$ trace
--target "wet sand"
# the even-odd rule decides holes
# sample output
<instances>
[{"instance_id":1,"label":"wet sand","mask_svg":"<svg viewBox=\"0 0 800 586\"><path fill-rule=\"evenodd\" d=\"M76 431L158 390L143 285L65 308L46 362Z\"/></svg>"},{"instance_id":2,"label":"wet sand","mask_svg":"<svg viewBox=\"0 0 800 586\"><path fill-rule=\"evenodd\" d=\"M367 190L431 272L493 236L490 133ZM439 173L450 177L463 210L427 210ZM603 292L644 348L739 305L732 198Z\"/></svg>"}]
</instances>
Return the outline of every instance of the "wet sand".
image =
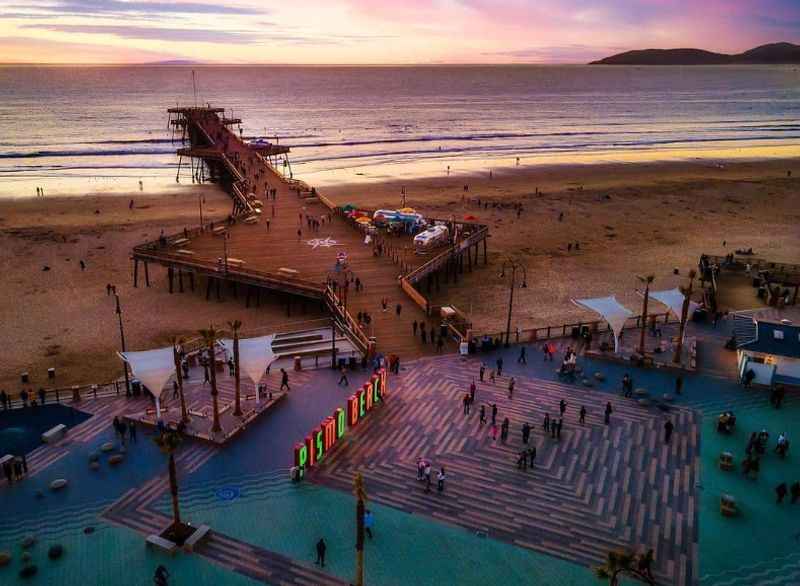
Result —
<instances>
[{"instance_id":1,"label":"wet sand","mask_svg":"<svg viewBox=\"0 0 800 586\"><path fill-rule=\"evenodd\" d=\"M800 262L800 181L800 160L732 164L722 168L704 163L522 167L488 174L429 178L405 182L408 205L437 217L472 215L490 225L489 265L466 275L459 285L434 296L436 303L452 303L470 314L478 330L500 331L505 325L509 285L498 277L503 258L512 257L527 266L527 289L516 291L513 328L558 324L590 316L570 303L570 298L614 294L632 309L639 308L636 274L655 274L655 288L670 288L681 282L671 271L693 268L702 252L722 254L744 247L776 261ZM230 198L214 185L181 187L158 195L88 195L83 197L0 200L0 284L3 359L0 363L0 389L19 391L19 372L30 371L34 388L46 384L46 368L57 367L57 384L104 382L121 374L118 327L112 298L106 295L106 283L116 284L122 300L128 349L144 349L166 344L172 335L189 335L212 322L219 325L240 318L246 330L286 323L285 308L278 302L248 309L240 301L207 302L200 287L194 294L168 295L163 269L152 270L152 288L132 288L130 252L135 245L198 223L198 191L206 193L205 216L219 219L230 213ZM400 207L400 182L324 188L324 193L339 203L351 202L371 207ZM522 203L524 210L519 218L507 204ZM578 241L581 249L568 251L567 244ZM135 210L128 210L129 197L135 197ZM79 260L85 260L87 269L81 272ZM787 169L796 169L789 179Z\"/></svg>"}]
</instances>

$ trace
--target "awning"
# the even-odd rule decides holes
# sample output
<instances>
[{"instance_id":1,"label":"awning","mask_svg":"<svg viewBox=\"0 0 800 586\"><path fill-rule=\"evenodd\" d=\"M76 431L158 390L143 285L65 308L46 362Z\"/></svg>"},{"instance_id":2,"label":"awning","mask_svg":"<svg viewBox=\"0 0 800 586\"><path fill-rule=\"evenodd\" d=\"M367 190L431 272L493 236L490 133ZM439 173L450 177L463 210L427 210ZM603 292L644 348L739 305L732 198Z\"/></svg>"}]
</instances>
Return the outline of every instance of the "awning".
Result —
<instances>
[{"instance_id":1,"label":"awning","mask_svg":"<svg viewBox=\"0 0 800 586\"><path fill-rule=\"evenodd\" d=\"M239 339L239 366L244 373L251 379L256 387L257 401L259 400L258 391L258 385L268 366L277 359L272 350L272 342L275 335L269 335L255 338ZM233 354L233 339L222 339L219 341L231 357Z\"/></svg>"},{"instance_id":2,"label":"awning","mask_svg":"<svg viewBox=\"0 0 800 586\"><path fill-rule=\"evenodd\" d=\"M672 313L680 320L685 296L678 288L661 291L651 291L648 295L669 308ZM691 316L694 311L700 305L690 300L688 316Z\"/></svg>"},{"instance_id":3,"label":"awning","mask_svg":"<svg viewBox=\"0 0 800 586\"><path fill-rule=\"evenodd\" d=\"M573 299L572 302L579 306L592 311L600 315L610 326L614 334L615 352L618 352L618 342L619 336L622 331L627 320L633 313L618 302L614 296L609 297L586 299Z\"/></svg>"},{"instance_id":4,"label":"awning","mask_svg":"<svg viewBox=\"0 0 800 586\"><path fill-rule=\"evenodd\" d=\"M160 418L160 397L168 380L175 372L174 351L172 346L164 348L145 351L117 353L121 358L127 362L133 373L155 397L156 403L157 417Z\"/></svg>"}]
</instances>

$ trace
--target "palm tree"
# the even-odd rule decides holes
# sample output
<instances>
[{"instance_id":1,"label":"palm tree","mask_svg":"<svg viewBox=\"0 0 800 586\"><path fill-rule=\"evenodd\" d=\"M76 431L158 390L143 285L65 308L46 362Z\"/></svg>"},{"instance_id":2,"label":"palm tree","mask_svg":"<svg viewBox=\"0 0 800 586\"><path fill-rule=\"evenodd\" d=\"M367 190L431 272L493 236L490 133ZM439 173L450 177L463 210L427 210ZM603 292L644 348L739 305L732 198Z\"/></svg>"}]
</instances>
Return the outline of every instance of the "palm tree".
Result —
<instances>
[{"instance_id":1,"label":"palm tree","mask_svg":"<svg viewBox=\"0 0 800 586\"><path fill-rule=\"evenodd\" d=\"M154 438L154 441L158 446L162 452L168 455L169 482L172 501L173 517L173 528L177 529L181 524L178 497L178 489L176 467L174 455L182 439L180 433L175 430L166 429Z\"/></svg>"},{"instance_id":2,"label":"palm tree","mask_svg":"<svg viewBox=\"0 0 800 586\"><path fill-rule=\"evenodd\" d=\"M184 340L173 336L172 342L173 348L173 356L176 372L176 378L181 406L182 420L183 424L188 424L190 420L185 399L183 387L183 380L180 357L178 348L184 343Z\"/></svg>"},{"instance_id":3,"label":"palm tree","mask_svg":"<svg viewBox=\"0 0 800 586\"><path fill-rule=\"evenodd\" d=\"M650 571L650 566L653 560L651 550L646 554L638 555L632 552L620 550L618 551L609 551L604 565L595 568L595 573L597 577L604 580L608 580L610 586L618 586L622 577L625 575L634 577L651 585L655 585L655 581Z\"/></svg>"},{"instance_id":4,"label":"palm tree","mask_svg":"<svg viewBox=\"0 0 800 586\"><path fill-rule=\"evenodd\" d=\"M684 294L684 300L682 308L680 325L678 338L673 359L673 363L680 364L682 349L686 325L688 318L688 312L693 291L693 282L697 272L693 269L689 271L689 283L688 287L680 287L680 291Z\"/></svg>"},{"instance_id":5,"label":"palm tree","mask_svg":"<svg viewBox=\"0 0 800 586\"><path fill-rule=\"evenodd\" d=\"M212 402L213 406L213 422L211 432L216 433L222 431L219 415L218 396L216 377L215 345L219 337L219 331L210 325L208 329L203 329L199 332L207 347L207 353L209 364Z\"/></svg>"},{"instance_id":6,"label":"palm tree","mask_svg":"<svg viewBox=\"0 0 800 586\"><path fill-rule=\"evenodd\" d=\"M241 417L242 413L240 403L240 381L239 354L239 331L242 324L240 320L235 320L228 323L233 333L233 356L234 364L235 386L235 403L234 416Z\"/></svg>"},{"instance_id":7,"label":"palm tree","mask_svg":"<svg viewBox=\"0 0 800 586\"><path fill-rule=\"evenodd\" d=\"M645 284L645 288L644 295L642 315L640 343L639 348L639 353L643 358L645 354L645 337L647 322L647 318L649 295L649 289L650 285L654 280L654 275L649 275L644 277L636 275L639 281Z\"/></svg>"}]
</instances>

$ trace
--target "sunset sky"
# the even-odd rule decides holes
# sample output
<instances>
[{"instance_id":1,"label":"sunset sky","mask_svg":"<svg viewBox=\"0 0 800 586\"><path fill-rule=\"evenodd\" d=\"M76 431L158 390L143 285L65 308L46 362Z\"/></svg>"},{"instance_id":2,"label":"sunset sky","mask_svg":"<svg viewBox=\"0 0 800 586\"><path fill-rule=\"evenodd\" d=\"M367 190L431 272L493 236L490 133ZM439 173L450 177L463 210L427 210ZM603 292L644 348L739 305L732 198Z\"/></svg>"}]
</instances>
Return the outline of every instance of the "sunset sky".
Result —
<instances>
[{"instance_id":1,"label":"sunset sky","mask_svg":"<svg viewBox=\"0 0 800 586\"><path fill-rule=\"evenodd\" d=\"M267 0L227 0L215 3L198 0L5 0L0 6L0 62L85 63L123 63L183 59L214 63L308 63L323 64L581 62L630 49L654 47L698 47L724 52L737 52L772 41L800 42L800 0L299 0L278 2Z\"/></svg>"}]
</instances>

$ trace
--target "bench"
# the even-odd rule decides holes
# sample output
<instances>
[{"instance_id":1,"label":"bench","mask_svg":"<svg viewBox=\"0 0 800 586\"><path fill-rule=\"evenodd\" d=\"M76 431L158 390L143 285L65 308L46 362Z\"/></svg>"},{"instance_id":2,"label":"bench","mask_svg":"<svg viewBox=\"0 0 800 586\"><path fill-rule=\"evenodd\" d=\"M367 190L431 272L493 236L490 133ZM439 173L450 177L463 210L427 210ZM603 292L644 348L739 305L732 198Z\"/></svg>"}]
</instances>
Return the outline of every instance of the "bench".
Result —
<instances>
[{"instance_id":1,"label":"bench","mask_svg":"<svg viewBox=\"0 0 800 586\"><path fill-rule=\"evenodd\" d=\"M42 434L41 438L44 443L54 443L59 441L66 435L67 429L64 424L59 424L52 428Z\"/></svg>"},{"instance_id":2,"label":"bench","mask_svg":"<svg viewBox=\"0 0 800 586\"><path fill-rule=\"evenodd\" d=\"M284 267L282 267L278 269L278 273L289 276L296 276L298 273L298 271L290 268Z\"/></svg>"},{"instance_id":3,"label":"bench","mask_svg":"<svg viewBox=\"0 0 800 586\"><path fill-rule=\"evenodd\" d=\"M210 530L210 527L206 525L200 525L184 543L183 549L187 552L193 552L195 548L204 537L206 537Z\"/></svg>"},{"instance_id":4,"label":"bench","mask_svg":"<svg viewBox=\"0 0 800 586\"><path fill-rule=\"evenodd\" d=\"M185 244L189 242L189 239L184 237L185 238L179 238L174 240L172 243L175 246L179 246Z\"/></svg>"},{"instance_id":5,"label":"bench","mask_svg":"<svg viewBox=\"0 0 800 586\"><path fill-rule=\"evenodd\" d=\"M251 215L253 216L249 216L243 220L243 223L248 224L253 224L258 223L259 219L257 215Z\"/></svg>"},{"instance_id":6,"label":"bench","mask_svg":"<svg viewBox=\"0 0 800 586\"><path fill-rule=\"evenodd\" d=\"M146 545L155 547L162 550L171 555L173 555L177 550L177 546L175 543L163 538L155 534L151 534L146 539Z\"/></svg>"},{"instance_id":7,"label":"bench","mask_svg":"<svg viewBox=\"0 0 800 586\"><path fill-rule=\"evenodd\" d=\"M175 252L178 254L184 255L188 255L190 256L196 254L192 251L187 249L177 249Z\"/></svg>"},{"instance_id":8,"label":"bench","mask_svg":"<svg viewBox=\"0 0 800 586\"><path fill-rule=\"evenodd\" d=\"M229 266L240 267L245 264L245 261L237 258L228 257L227 259L227 263Z\"/></svg>"},{"instance_id":9,"label":"bench","mask_svg":"<svg viewBox=\"0 0 800 586\"><path fill-rule=\"evenodd\" d=\"M224 234L227 230L228 229L224 226L216 226L211 232L215 235L220 235Z\"/></svg>"}]
</instances>

